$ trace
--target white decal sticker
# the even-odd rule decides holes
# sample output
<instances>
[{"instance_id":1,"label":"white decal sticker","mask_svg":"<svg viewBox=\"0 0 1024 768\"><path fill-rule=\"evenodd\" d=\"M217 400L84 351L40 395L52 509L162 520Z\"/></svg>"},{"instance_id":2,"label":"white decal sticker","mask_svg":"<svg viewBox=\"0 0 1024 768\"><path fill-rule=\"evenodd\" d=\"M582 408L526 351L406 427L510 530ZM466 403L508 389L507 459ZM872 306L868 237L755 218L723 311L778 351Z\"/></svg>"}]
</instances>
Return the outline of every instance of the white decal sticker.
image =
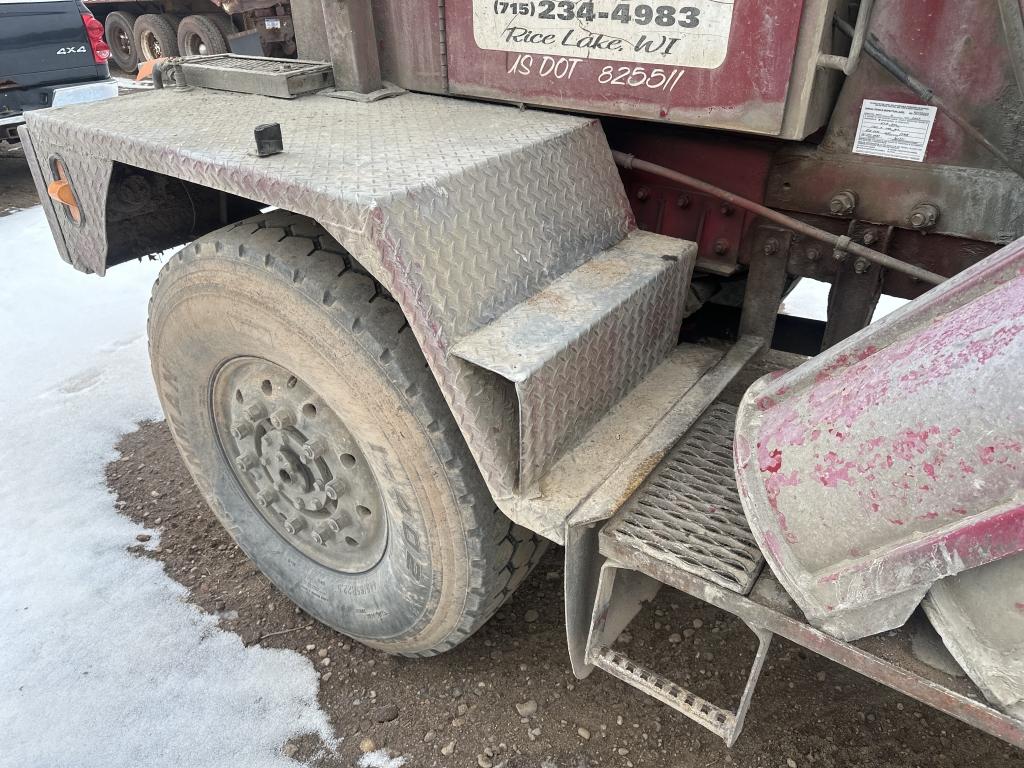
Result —
<instances>
[{"instance_id":1,"label":"white decal sticker","mask_svg":"<svg viewBox=\"0 0 1024 768\"><path fill-rule=\"evenodd\" d=\"M280 20L276 19L269 19L269 18L265 20L265 28L270 29L281 29L281 24Z\"/></svg>"},{"instance_id":2,"label":"white decal sticker","mask_svg":"<svg viewBox=\"0 0 1024 768\"><path fill-rule=\"evenodd\" d=\"M527 0L521 3L502 0L474 0L474 28L476 44L484 49L575 58L585 58L710 69L720 66L726 58L733 11L732 0L677 0L672 6L658 0L644 2L613 0Z\"/></svg>"},{"instance_id":3,"label":"white decal sticker","mask_svg":"<svg viewBox=\"0 0 1024 768\"><path fill-rule=\"evenodd\" d=\"M922 162L925 156L936 114L936 107L875 100L864 100L862 107L853 152L860 154Z\"/></svg>"}]
</instances>

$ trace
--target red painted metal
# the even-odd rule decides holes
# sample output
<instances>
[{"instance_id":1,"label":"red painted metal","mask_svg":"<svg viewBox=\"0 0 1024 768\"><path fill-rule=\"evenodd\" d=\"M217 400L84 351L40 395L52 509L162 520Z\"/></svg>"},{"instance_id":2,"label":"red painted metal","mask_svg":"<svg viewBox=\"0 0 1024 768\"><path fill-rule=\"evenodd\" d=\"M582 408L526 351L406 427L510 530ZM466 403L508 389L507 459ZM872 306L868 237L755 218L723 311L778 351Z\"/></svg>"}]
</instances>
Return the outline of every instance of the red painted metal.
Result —
<instances>
[{"instance_id":1,"label":"red painted metal","mask_svg":"<svg viewBox=\"0 0 1024 768\"><path fill-rule=\"evenodd\" d=\"M537 48L529 75L514 66L519 53L478 48L474 30L474 0L449 0L445 3L449 80L452 93L526 102L577 111L611 115L632 116L669 122L719 127L765 134L777 134L781 130L795 54L804 0L736 0L726 59L714 69L671 67L683 71L672 91L598 82L604 67L635 66L628 61L612 61L601 57L601 52L583 50L552 57L579 59L570 76L558 77L556 72L541 73L541 58L551 50ZM605 1L594 3L600 9L611 10L615 3ZM648 64L648 71L659 65ZM566 27L580 29L575 23Z\"/></svg>"},{"instance_id":2,"label":"red painted metal","mask_svg":"<svg viewBox=\"0 0 1024 768\"><path fill-rule=\"evenodd\" d=\"M1024 361L1024 238L806 364L776 379L763 379L746 394L739 414L735 452L741 495L751 527L774 572L812 622L845 639L854 639L902 625L934 581L1024 550L1024 410L1018 406Z\"/></svg>"}]
</instances>

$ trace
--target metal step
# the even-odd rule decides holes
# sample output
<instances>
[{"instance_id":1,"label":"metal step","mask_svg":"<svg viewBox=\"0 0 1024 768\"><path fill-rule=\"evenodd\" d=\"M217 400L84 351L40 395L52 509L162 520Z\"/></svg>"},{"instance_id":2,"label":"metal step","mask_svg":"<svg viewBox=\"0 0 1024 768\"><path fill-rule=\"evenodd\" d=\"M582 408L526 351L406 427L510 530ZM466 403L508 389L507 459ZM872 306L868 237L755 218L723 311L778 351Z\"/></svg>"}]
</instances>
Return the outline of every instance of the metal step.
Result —
<instances>
[{"instance_id":1,"label":"metal step","mask_svg":"<svg viewBox=\"0 0 1024 768\"><path fill-rule=\"evenodd\" d=\"M748 594L764 564L764 559L751 534L740 503L733 468L732 448L736 408L723 403L714 403L694 424L624 507L603 529L600 536L600 552L621 562L635 563L642 572L644 560L655 560L668 567L681 569L741 594Z\"/></svg>"},{"instance_id":2,"label":"metal step","mask_svg":"<svg viewBox=\"0 0 1024 768\"><path fill-rule=\"evenodd\" d=\"M290 98L328 88L334 85L333 71L330 63L226 54L171 59L167 65L178 70L182 81L179 85L269 96L279 98Z\"/></svg>"},{"instance_id":3,"label":"metal step","mask_svg":"<svg viewBox=\"0 0 1024 768\"><path fill-rule=\"evenodd\" d=\"M686 295L696 255L696 244L639 230L544 287L485 326L456 341L450 353L489 372L514 387L518 410L519 432L519 491L528 489L611 408L661 362L676 343Z\"/></svg>"},{"instance_id":4,"label":"metal step","mask_svg":"<svg viewBox=\"0 0 1024 768\"><path fill-rule=\"evenodd\" d=\"M672 682L667 678L633 661L620 652L608 647L597 647L592 651L591 660L594 665L681 712L722 738L727 740L736 727L736 715L732 712L721 708Z\"/></svg>"}]
</instances>

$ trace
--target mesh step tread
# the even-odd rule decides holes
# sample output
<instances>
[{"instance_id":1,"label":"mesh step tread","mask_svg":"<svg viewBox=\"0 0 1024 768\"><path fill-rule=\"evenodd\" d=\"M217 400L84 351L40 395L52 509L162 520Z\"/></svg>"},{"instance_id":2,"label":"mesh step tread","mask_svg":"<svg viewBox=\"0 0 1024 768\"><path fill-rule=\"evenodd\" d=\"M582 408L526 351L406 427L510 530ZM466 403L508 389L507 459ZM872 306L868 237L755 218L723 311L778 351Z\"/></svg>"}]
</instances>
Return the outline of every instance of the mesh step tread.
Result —
<instances>
[{"instance_id":1,"label":"mesh step tread","mask_svg":"<svg viewBox=\"0 0 1024 768\"><path fill-rule=\"evenodd\" d=\"M691 692L682 688L663 676L635 662L620 652L607 647L595 648L592 657L594 665L668 705L722 737L727 739L736 725L736 715L713 704Z\"/></svg>"},{"instance_id":2,"label":"mesh step tread","mask_svg":"<svg viewBox=\"0 0 1024 768\"><path fill-rule=\"evenodd\" d=\"M611 543L632 549L650 558L694 574L738 593L747 594L765 562L748 527L739 498L734 475L732 448L736 409L724 403L716 403L707 410L674 448L633 497L602 531L602 551Z\"/></svg>"}]
</instances>

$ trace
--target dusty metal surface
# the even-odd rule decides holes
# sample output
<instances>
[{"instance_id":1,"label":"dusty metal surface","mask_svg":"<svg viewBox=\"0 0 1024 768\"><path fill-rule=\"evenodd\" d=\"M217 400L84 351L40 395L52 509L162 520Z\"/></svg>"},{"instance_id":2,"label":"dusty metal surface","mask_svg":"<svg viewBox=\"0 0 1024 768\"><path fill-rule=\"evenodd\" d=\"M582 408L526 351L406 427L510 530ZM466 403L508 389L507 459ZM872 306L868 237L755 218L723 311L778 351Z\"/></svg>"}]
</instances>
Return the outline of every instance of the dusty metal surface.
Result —
<instances>
[{"instance_id":1,"label":"dusty metal surface","mask_svg":"<svg viewBox=\"0 0 1024 768\"><path fill-rule=\"evenodd\" d=\"M171 59L163 65L164 72L174 69L180 72L181 85L269 96L280 98L291 98L332 86L334 82L330 66L320 62L242 56L230 54Z\"/></svg>"},{"instance_id":2,"label":"dusty metal surface","mask_svg":"<svg viewBox=\"0 0 1024 768\"><path fill-rule=\"evenodd\" d=\"M670 567L631 548L614 544L607 551L617 567L637 570L662 582L735 615L751 627L778 635L1014 745L1024 749L1024 720L1003 713L986 703L980 691L963 678L957 678L916 660L912 652L912 630L908 627L849 644L808 624L801 611L770 572L764 571L747 597L679 569Z\"/></svg>"},{"instance_id":3,"label":"dusty metal surface","mask_svg":"<svg viewBox=\"0 0 1024 768\"><path fill-rule=\"evenodd\" d=\"M1020 554L967 571L936 583L930 591L923 604L926 613L954 657L988 698L1009 714L1024 720L1024 555Z\"/></svg>"},{"instance_id":4,"label":"dusty metal surface","mask_svg":"<svg viewBox=\"0 0 1024 768\"><path fill-rule=\"evenodd\" d=\"M611 647L638 612L643 602L654 599L650 584L660 585L657 581L639 571L622 567L615 560L610 560L601 567L599 584L596 592L587 642L586 657L587 663L608 673L667 705L722 738L731 747L739 736L772 639L771 632L751 627L759 639L759 645L738 707L735 712L719 707L694 692L684 688L666 677L636 662L624 653Z\"/></svg>"},{"instance_id":5,"label":"dusty metal surface","mask_svg":"<svg viewBox=\"0 0 1024 768\"><path fill-rule=\"evenodd\" d=\"M651 233L635 232L618 244L565 275L487 325L458 341L451 353L513 384L518 404L520 488L525 490L538 481L553 462L658 364L676 343L696 248L694 244Z\"/></svg>"},{"instance_id":6,"label":"dusty metal surface","mask_svg":"<svg viewBox=\"0 0 1024 768\"><path fill-rule=\"evenodd\" d=\"M749 592L765 562L747 526L734 478L732 448L736 408L716 402L701 416L632 498L602 531L601 538L610 537L623 544L646 551L648 555L669 565L689 571L722 586L744 594Z\"/></svg>"},{"instance_id":7,"label":"dusty metal surface","mask_svg":"<svg viewBox=\"0 0 1024 768\"><path fill-rule=\"evenodd\" d=\"M452 345L621 239L634 227L601 127L592 120L409 94L368 105L316 96L285 100L200 89L165 88L111 105L96 104L29 115L29 132L40 160L66 151L71 174L89 181L79 192L86 225L59 227L73 262L101 273L105 267L106 241L104 222L107 179L115 162L136 166L301 213L321 222L393 295L402 308L495 497L508 498L516 484L518 451L514 399L472 365L449 354ZM256 158L252 135L254 126L280 122L286 151L268 158Z\"/></svg>"},{"instance_id":8,"label":"dusty metal surface","mask_svg":"<svg viewBox=\"0 0 1024 768\"><path fill-rule=\"evenodd\" d=\"M773 571L813 624L846 639L854 639L902 625L934 581L1024 550L1024 410L1019 395L1024 356L1024 243L1022 239L788 374L763 379L746 394L740 408L735 449L740 494L752 530Z\"/></svg>"},{"instance_id":9,"label":"dusty metal surface","mask_svg":"<svg viewBox=\"0 0 1024 768\"><path fill-rule=\"evenodd\" d=\"M775 135L782 134L784 123L793 136L802 138L820 126L814 86L826 87L830 79L819 77L814 67L794 67L798 46L804 59L815 58L820 50L831 50L831 17L836 4L827 0L693 0L684 6L600 1L593 3L494 3L489 0L446 0L445 11L449 79L452 93L515 101L586 112L617 115Z\"/></svg>"}]
</instances>

